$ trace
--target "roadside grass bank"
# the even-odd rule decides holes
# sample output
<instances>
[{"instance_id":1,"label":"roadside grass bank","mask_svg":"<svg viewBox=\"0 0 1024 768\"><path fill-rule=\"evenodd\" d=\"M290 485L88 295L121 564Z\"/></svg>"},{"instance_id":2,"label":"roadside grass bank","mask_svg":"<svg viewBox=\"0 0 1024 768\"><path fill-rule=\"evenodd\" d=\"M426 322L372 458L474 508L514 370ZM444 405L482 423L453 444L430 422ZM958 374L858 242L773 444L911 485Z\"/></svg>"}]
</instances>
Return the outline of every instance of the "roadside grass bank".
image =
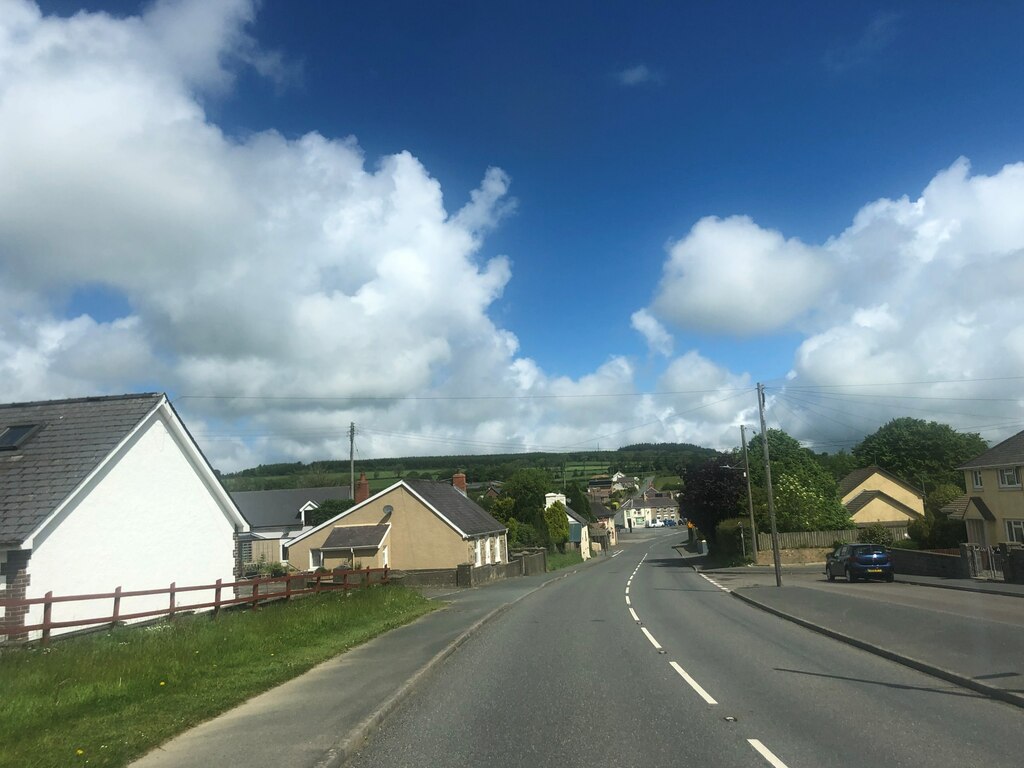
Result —
<instances>
[{"instance_id":1,"label":"roadside grass bank","mask_svg":"<svg viewBox=\"0 0 1024 768\"><path fill-rule=\"evenodd\" d=\"M549 572L565 568L574 565L583 563L582 556L577 552L557 553L548 553L547 558L547 569Z\"/></svg>"},{"instance_id":2,"label":"roadside grass bank","mask_svg":"<svg viewBox=\"0 0 1024 768\"><path fill-rule=\"evenodd\" d=\"M1 768L53 768L79 765L120 767L175 735L384 632L407 623L439 607L412 590L394 585L360 590L346 597L334 592L264 606L260 610L227 612L214 620L208 615L187 616L145 627L120 627L107 632L58 641L48 647L30 646L0 651L0 746Z\"/></svg>"}]
</instances>

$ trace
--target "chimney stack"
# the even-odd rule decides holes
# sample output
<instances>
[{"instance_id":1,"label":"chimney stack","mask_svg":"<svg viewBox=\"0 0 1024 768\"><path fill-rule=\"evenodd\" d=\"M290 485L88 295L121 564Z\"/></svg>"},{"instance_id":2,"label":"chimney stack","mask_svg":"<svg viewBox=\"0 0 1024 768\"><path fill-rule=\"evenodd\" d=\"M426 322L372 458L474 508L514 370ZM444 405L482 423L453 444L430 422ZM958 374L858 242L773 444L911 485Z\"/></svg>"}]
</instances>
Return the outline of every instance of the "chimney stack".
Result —
<instances>
[{"instance_id":1,"label":"chimney stack","mask_svg":"<svg viewBox=\"0 0 1024 768\"><path fill-rule=\"evenodd\" d=\"M466 475L461 472L454 474L452 481L452 485L464 495L467 495Z\"/></svg>"},{"instance_id":2,"label":"chimney stack","mask_svg":"<svg viewBox=\"0 0 1024 768\"><path fill-rule=\"evenodd\" d=\"M354 500L357 505L368 499L370 494L369 491L369 483L364 472L360 472L360 476L355 485Z\"/></svg>"}]
</instances>

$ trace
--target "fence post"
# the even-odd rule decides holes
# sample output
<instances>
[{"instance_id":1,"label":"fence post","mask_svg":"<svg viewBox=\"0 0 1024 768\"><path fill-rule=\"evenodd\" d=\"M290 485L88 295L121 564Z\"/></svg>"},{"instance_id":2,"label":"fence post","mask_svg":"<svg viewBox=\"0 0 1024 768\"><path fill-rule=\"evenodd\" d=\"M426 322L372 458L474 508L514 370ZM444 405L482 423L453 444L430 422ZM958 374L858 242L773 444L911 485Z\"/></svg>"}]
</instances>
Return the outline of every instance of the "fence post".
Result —
<instances>
[{"instance_id":1,"label":"fence post","mask_svg":"<svg viewBox=\"0 0 1024 768\"><path fill-rule=\"evenodd\" d=\"M42 637L41 641L43 645L49 644L50 636L50 627L52 616L52 599L53 595L52 591L48 591L44 596L45 600L43 612L43 624Z\"/></svg>"},{"instance_id":2,"label":"fence post","mask_svg":"<svg viewBox=\"0 0 1024 768\"><path fill-rule=\"evenodd\" d=\"M214 606L212 614L212 618L216 618L219 614L220 608L222 588L222 579L218 578L215 583L215 597Z\"/></svg>"},{"instance_id":3,"label":"fence post","mask_svg":"<svg viewBox=\"0 0 1024 768\"><path fill-rule=\"evenodd\" d=\"M118 623L119 620L122 586L117 586L114 592L112 621L111 625L115 627Z\"/></svg>"},{"instance_id":4,"label":"fence post","mask_svg":"<svg viewBox=\"0 0 1024 768\"><path fill-rule=\"evenodd\" d=\"M289 574L285 574L285 587L286 601L290 601L292 596L292 576Z\"/></svg>"},{"instance_id":5,"label":"fence post","mask_svg":"<svg viewBox=\"0 0 1024 768\"><path fill-rule=\"evenodd\" d=\"M260 579L258 578L253 580L252 599L252 608L254 611L259 609L259 591Z\"/></svg>"},{"instance_id":6,"label":"fence post","mask_svg":"<svg viewBox=\"0 0 1024 768\"><path fill-rule=\"evenodd\" d=\"M348 583L349 571L345 570L342 575L343 594L347 595L349 587Z\"/></svg>"},{"instance_id":7,"label":"fence post","mask_svg":"<svg viewBox=\"0 0 1024 768\"><path fill-rule=\"evenodd\" d=\"M169 612L168 619L173 620L175 613L175 598L176 582L172 582L169 587Z\"/></svg>"},{"instance_id":8,"label":"fence post","mask_svg":"<svg viewBox=\"0 0 1024 768\"><path fill-rule=\"evenodd\" d=\"M315 575L314 593L318 595L321 590L321 578L322 574L318 571Z\"/></svg>"},{"instance_id":9,"label":"fence post","mask_svg":"<svg viewBox=\"0 0 1024 768\"><path fill-rule=\"evenodd\" d=\"M389 583L389 568L386 564L384 567L383 579L382 583L386 584Z\"/></svg>"}]
</instances>

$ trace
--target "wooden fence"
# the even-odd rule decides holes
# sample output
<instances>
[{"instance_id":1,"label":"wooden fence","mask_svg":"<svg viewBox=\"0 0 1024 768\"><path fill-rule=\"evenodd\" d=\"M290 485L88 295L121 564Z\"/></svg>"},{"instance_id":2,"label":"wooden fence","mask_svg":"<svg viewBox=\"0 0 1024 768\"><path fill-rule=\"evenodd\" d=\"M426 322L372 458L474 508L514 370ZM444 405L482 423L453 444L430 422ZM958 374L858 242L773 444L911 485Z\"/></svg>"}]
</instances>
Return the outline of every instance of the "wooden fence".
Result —
<instances>
[{"instance_id":1,"label":"wooden fence","mask_svg":"<svg viewBox=\"0 0 1024 768\"><path fill-rule=\"evenodd\" d=\"M43 597L20 600L0 598L0 608L6 609L29 606L42 605L42 623L14 626L0 622L0 636L23 635L36 631L42 631L41 642L46 645L55 629L113 626L124 622L163 617L173 619L176 614L210 610L215 619L222 608L245 604L257 610L261 603L334 590L346 591L390 582L389 567L310 572L229 582L218 579L214 584L179 586L173 582L167 587L147 590L124 590L119 585L113 592L81 595L56 596L50 591ZM112 612L108 615L61 621L52 621L53 605L96 600L112 600ZM167 606L159 609L122 613L121 604L126 598L167 595ZM193 603L179 603L183 593L214 592L213 600Z\"/></svg>"},{"instance_id":2,"label":"wooden fence","mask_svg":"<svg viewBox=\"0 0 1024 768\"><path fill-rule=\"evenodd\" d=\"M858 542L861 529L854 528L845 530L795 532L778 533L780 549L794 549L824 547L831 548L835 541ZM772 547L770 533L758 532L758 549L764 551L770 551ZM887 527L897 543L907 537L907 527Z\"/></svg>"}]
</instances>

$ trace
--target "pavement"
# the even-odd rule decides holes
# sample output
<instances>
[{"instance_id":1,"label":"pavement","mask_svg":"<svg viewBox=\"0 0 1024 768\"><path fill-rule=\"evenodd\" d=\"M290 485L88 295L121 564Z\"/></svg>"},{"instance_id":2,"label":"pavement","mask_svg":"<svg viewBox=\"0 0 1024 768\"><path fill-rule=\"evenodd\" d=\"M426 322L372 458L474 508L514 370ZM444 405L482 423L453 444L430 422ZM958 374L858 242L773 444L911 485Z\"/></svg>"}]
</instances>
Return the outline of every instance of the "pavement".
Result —
<instances>
[{"instance_id":1,"label":"pavement","mask_svg":"<svg viewBox=\"0 0 1024 768\"><path fill-rule=\"evenodd\" d=\"M1019 707L1024 705L1024 605L1011 598L1024 597L1024 586L976 580L897 575L896 584L874 582L857 584L829 583L822 577L823 563L782 568L783 586L777 589L772 567L706 568L699 561L704 559L691 556L695 569L740 600L815 631L905 665ZM958 590L959 595L936 589L918 590L923 587Z\"/></svg>"},{"instance_id":2,"label":"pavement","mask_svg":"<svg viewBox=\"0 0 1024 768\"><path fill-rule=\"evenodd\" d=\"M243 761L247 768L335 768L348 762L375 728L445 659L489 621L539 589L582 570L601 566L615 559L607 555L555 573L499 581L478 588L430 594L447 606L326 662L292 680L255 697L213 719L179 735L131 764L131 768L207 768L212 765L231 766ZM1012 611L1009 621L990 621L978 616L964 618L844 594L843 610L836 611L836 595L796 585L775 589L771 568L702 569L704 558L693 556L680 547L676 550L710 578L740 580L730 591L741 600L811 629L1009 703L1024 707L1024 661L1020 642L1024 634L1024 604L1020 604L1020 622ZM1013 586L982 583L928 585L1019 596ZM790 577L819 573L820 566L801 566L784 571ZM619 541L626 546L648 542L651 536L633 534ZM975 648L980 641L989 652L983 660L963 649ZM253 749L253 734L259 734L259 749Z\"/></svg>"}]
</instances>

